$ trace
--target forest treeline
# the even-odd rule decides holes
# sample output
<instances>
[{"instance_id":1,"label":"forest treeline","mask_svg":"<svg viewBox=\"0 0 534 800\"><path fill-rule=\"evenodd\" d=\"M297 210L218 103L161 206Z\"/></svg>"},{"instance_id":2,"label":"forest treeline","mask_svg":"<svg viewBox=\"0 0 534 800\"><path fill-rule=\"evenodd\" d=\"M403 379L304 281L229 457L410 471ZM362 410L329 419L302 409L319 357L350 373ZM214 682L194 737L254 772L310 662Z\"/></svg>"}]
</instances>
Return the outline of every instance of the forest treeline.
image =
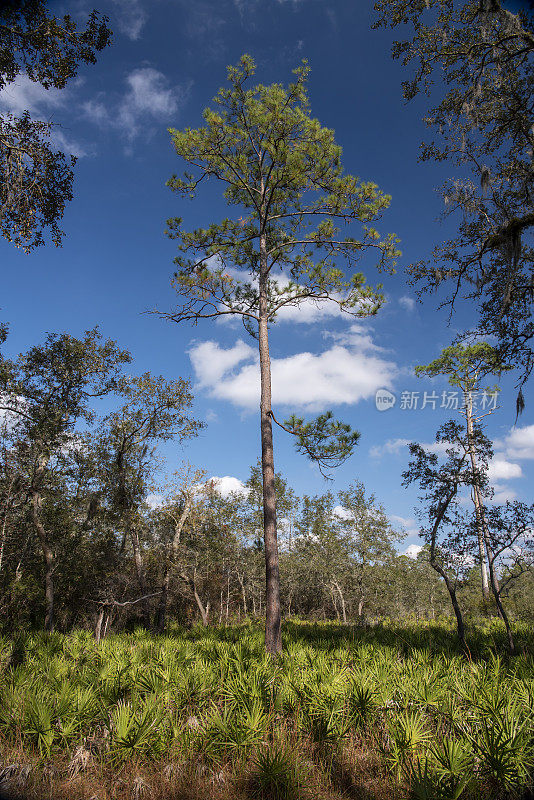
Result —
<instances>
[{"instance_id":1,"label":"forest treeline","mask_svg":"<svg viewBox=\"0 0 534 800\"><path fill-rule=\"evenodd\" d=\"M67 334L50 336L14 361L4 358L1 364L0 614L6 631L43 627L66 631L78 626L93 629L98 638L110 631L142 626L162 633L170 622L216 624L262 616L266 610L261 465L252 465L244 489L233 493L185 461L180 469L162 483L165 467L159 451L165 441L184 446L203 426L191 413L193 398L188 381L126 374L131 356L93 330L79 340ZM276 476L283 615L360 622L387 617L433 618L452 613L446 586L429 564L428 545L414 559L397 553L404 533L393 526L380 503L358 479L341 492L298 497L281 475ZM458 560L455 578L459 603L466 614L491 613L491 603L483 602L475 532L462 543L463 560ZM532 569L524 570L517 558L502 561L499 578L517 576L507 584L505 604L513 617L528 620L534 616L534 582Z\"/></svg>"}]
</instances>

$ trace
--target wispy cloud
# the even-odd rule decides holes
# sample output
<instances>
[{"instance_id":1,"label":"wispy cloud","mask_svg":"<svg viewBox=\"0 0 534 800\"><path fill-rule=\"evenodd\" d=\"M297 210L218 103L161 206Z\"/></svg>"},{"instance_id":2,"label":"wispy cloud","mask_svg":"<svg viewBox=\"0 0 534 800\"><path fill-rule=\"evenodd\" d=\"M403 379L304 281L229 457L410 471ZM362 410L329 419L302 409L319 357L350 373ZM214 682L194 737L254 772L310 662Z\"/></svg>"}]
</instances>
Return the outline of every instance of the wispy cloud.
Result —
<instances>
[{"instance_id":1,"label":"wispy cloud","mask_svg":"<svg viewBox=\"0 0 534 800\"><path fill-rule=\"evenodd\" d=\"M131 143L148 125L156 120L162 121L176 115L186 101L191 84L171 86L163 73L151 67L141 67L130 72L126 78L126 90L122 96L110 99L104 93L84 104L83 109L87 118L100 127L117 128Z\"/></svg>"},{"instance_id":2,"label":"wispy cloud","mask_svg":"<svg viewBox=\"0 0 534 800\"><path fill-rule=\"evenodd\" d=\"M419 531L416 521L412 518L406 518L402 516L391 514L389 516L389 520L393 527L394 528L401 528L405 530L409 535L416 535Z\"/></svg>"},{"instance_id":3,"label":"wispy cloud","mask_svg":"<svg viewBox=\"0 0 534 800\"><path fill-rule=\"evenodd\" d=\"M51 88L47 90L38 83L32 81L25 75L20 75L17 80L4 87L0 92L0 110L19 116L26 110L41 119L48 118L53 110L65 107L70 97L69 89L62 90Z\"/></svg>"},{"instance_id":4,"label":"wispy cloud","mask_svg":"<svg viewBox=\"0 0 534 800\"><path fill-rule=\"evenodd\" d=\"M389 439L381 445L375 445L370 448L369 455L374 458L380 458L387 454L398 454L407 447L411 440L403 438L397 438L395 439Z\"/></svg>"},{"instance_id":5,"label":"wispy cloud","mask_svg":"<svg viewBox=\"0 0 534 800\"><path fill-rule=\"evenodd\" d=\"M416 304L415 300L410 297L405 295L400 297L398 301L401 306L407 311L411 313L415 310Z\"/></svg>"},{"instance_id":6,"label":"wispy cloud","mask_svg":"<svg viewBox=\"0 0 534 800\"><path fill-rule=\"evenodd\" d=\"M134 41L139 39L143 28L147 20L148 16L141 4L139 0L113 0L114 5L117 7L117 21L119 29L125 36Z\"/></svg>"},{"instance_id":7,"label":"wispy cloud","mask_svg":"<svg viewBox=\"0 0 534 800\"><path fill-rule=\"evenodd\" d=\"M33 118L44 121L54 123L51 130L50 141L52 147L79 158L92 154L92 148L79 142L70 136L65 131L56 121L57 114L72 105L73 99L73 90L69 88L60 90L52 88L47 90L39 84L30 80L26 75L20 75L14 83L9 84L0 91L0 111L18 116L22 115L25 111L29 111ZM79 86L83 81L79 80L74 82L73 87Z\"/></svg>"}]
</instances>

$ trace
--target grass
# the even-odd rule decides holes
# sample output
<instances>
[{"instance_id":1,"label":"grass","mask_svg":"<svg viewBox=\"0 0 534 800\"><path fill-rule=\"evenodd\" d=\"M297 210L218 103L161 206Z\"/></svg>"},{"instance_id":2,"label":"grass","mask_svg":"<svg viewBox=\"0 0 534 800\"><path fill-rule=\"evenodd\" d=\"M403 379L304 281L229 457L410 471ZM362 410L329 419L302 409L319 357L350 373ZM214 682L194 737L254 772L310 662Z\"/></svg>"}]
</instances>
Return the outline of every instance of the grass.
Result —
<instances>
[{"instance_id":1,"label":"grass","mask_svg":"<svg viewBox=\"0 0 534 800\"><path fill-rule=\"evenodd\" d=\"M534 634L524 625L515 631L523 653L512 660L499 655L505 635L499 624L491 620L471 630L471 660L457 652L451 627L445 623L381 624L369 629L291 621L284 628L285 652L276 663L264 656L262 633L257 625L215 629L173 630L168 636L157 637L140 630L130 634L112 635L96 645L90 633L20 635L15 642L0 637L0 789L29 798L114 800L120 798L139 800L214 798L276 800L359 798L363 800L447 800L522 797L532 786L534 754Z\"/></svg>"}]
</instances>

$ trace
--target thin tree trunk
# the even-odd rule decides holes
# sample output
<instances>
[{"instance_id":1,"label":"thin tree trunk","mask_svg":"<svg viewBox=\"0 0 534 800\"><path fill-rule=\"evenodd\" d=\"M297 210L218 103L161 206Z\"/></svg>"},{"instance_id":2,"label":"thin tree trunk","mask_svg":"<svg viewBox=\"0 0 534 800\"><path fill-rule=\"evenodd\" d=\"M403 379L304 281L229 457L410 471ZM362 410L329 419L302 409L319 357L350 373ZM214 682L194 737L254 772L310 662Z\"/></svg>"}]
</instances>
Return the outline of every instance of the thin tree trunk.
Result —
<instances>
[{"instance_id":1,"label":"thin tree trunk","mask_svg":"<svg viewBox=\"0 0 534 800\"><path fill-rule=\"evenodd\" d=\"M4 550L6 538L7 518L7 513L5 513L2 525L2 530L0 546L0 573L2 568Z\"/></svg>"},{"instance_id":2,"label":"thin tree trunk","mask_svg":"<svg viewBox=\"0 0 534 800\"><path fill-rule=\"evenodd\" d=\"M222 624L223 604L223 591L221 588L220 597L220 603L219 618L218 622L219 626Z\"/></svg>"},{"instance_id":3,"label":"thin tree trunk","mask_svg":"<svg viewBox=\"0 0 534 800\"><path fill-rule=\"evenodd\" d=\"M361 620L363 613L363 608L365 597L362 595L360 598L358 605L358 616Z\"/></svg>"},{"instance_id":4,"label":"thin tree trunk","mask_svg":"<svg viewBox=\"0 0 534 800\"><path fill-rule=\"evenodd\" d=\"M194 598L200 613L204 628L208 626L209 619L210 601L207 602L205 607L198 593L196 581L196 568L195 568L192 577L183 572L180 573L180 577L189 587Z\"/></svg>"},{"instance_id":5,"label":"thin tree trunk","mask_svg":"<svg viewBox=\"0 0 534 800\"><path fill-rule=\"evenodd\" d=\"M242 592L243 608L244 616L246 617L248 613L246 597L245 585L244 580L244 575L243 577L238 574L237 575L238 581L240 585Z\"/></svg>"},{"instance_id":6,"label":"thin tree trunk","mask_svg":"<svg viewBox=\"0 0 534 800\"><path fill-rule=\"evenodd\" d=\"M494 567L494 558L492 557L489 561L489 565L490 579L492 590L499 613L504 623L507 635L509 650L513 655L516 651L515 644L509 620L501 601L501 592L496 577Z\"/></svg>"},{"instance_id":7,"label":"thin tree trunk","mask_svg":"<svg viewBox=\"0 0 534 800\"><path fill-rule=\"evenodd\" d=\"M9 506L11 498L11 493L15 478L11 477L4 502L3 517L0 550L0 573L2 569L3 558L7 533L7 523L9 515Z\"/></svg>"},{"instance_id":8,"label":"thin tree trunk","mask_svg":"<svg viewBox=\"0 0 534 800\"><path fill-rule=\"evenodd\" d=\"M462 649L467 650L467 647L465 637L465 627L460 607L458 603L455 587L445 571L436 562L431 560L430 563L433 569L443 578L450 597L454 612L456 617L458 638L461 645Z\"/></svg>"},{"instance_id":9,"label":"thin tree trunk","mask_svg":"<svg viewBox=\"0 0 534 800\"><path fill-rule=\"evenodd\" d=\"M203 626L207 627L209 623L210 602L209 600L204 608L204 606L201 599L196 590L194 590L194 597L200 612Z\"/></svg>"},{"instance_id":10,"label":"thin tree trunk","mask_svg":"<svg viewBox=\"0 0 534 800\"><path fill-rule=\"evenodd\" d=\"M229 611L230 589L230 574L228 570L227 575L227 587L226 604L225 627L229 626L228 625Z\"/></svg>"},{"instance_id":11,"label":"thin tree trunk","mask_svg":"<svg viewBox=\"0 0 534 800\"><path fill-rule=\"evenodd\" d=\"M165 572L157 615L156 629L159 633L163 634L165 630L168 597L170 582L171 565L169 562L169 554L167 550ZM179 554L179 548L183 527L190 513L192 504L192 493L188 493L181 513L178 518L173 517L174 525L174 531L171 546L174 563L177 559Z\"/></svg>"},{"instance_id":12,"label":"thin tree trunk","mask_svg":"<svg viewBox=\"0 0 534 800\"><path fill-rule=\"evenodd\" d=\"M163 635L165 631L167 602L170 580L170 571L167 557L166 569L161 588L161 592L154 623L155 630L159 633Z\"/></svg>"},{"instance_id":13,"label":"thin tree trunk","mask_svg":"<svg viewBox=\"0 0 534 800\"><path fill-rule=\"evenodd\" d=\"M35 488L32 492L32 518L39 538L45 566L45 612L44 629L49 632L54 631L54 586L53 582L54 562L54 557L53 552L49 545L47 535L39 514L42 503L42 499L39 492Z\"/></svg>"},{"instance_id":14,"label":"thin tree trunk","mask_svg":"<svg viewBox=\"0 0 534 800\"><path fill-rule=\"evenodd\" d=\"M337 604L333 587L331 587L331 598L334 609L336 616L336 620L338 621L340 620L340 616Z\"/></svg>"},{"instance_id":15,"label":"thin tree trunk","mask_svg":"<svg viewBox=\"0 0 534 800\"><path fill-rule=\"evenodd\" d=\"M260 241L259 320L258 333L260 364L261 398L260 404L261 418L262 473L263 481L264 544L266 579L266 607L265 650L274 657L282 652L281 622L280 583L277 538L277 531L274 456L271 411L271 374L268 331L267 283L268 279L267 246L265 233L261 230Z\"/></svg>"},{"instance_id":16,"label":"thin tree trunk","mask_svg":"<svg viewBox=\"0 0 534 800\"><path fill-rule=\"evenodd\" d=\"M146 575L143 556L141 549L138 533L131 524L128 524L134 556L134 560L139 587L142 596L148 594L146 580ZM146 629L150 629L150 604L148 600L144 600L141 605L143 625Z\"/></svg>"},{"instance_id":17,"label":"thin tree trunk","mask_svg":"<svg viewBox=\"0 0 534 800\"><path fill-rule=\"evenodd\" d=\"M103 623L105 612L105 607L103 604L100 609L95 627L95 640L97 645L100 642L101 638L102 625Z\"/></svg>"},{"instance_id":18,"label":"thin tree trunk","mask_svg":"<svg viewBox=\"0 0 534 800\"><path fill-rule=\"evenodd\" d=\"M197 590L196 583L196 569L194 576L190 583L197 606L200 612L203 626L207 628L209 621L210 600L207 602L206 606L204 606L200 597Z\"/></svg>"},{"instance_id":19,"label":"thin tree trunk","mask_svg":"<svg viewBox=\"0 0 534 800\"><path fill-rule=\"evenodd\" d=\"M346 610L346 606L343 593L339 584L336 580L334 586L338 592L341 604L342 611L342 615L343 623L345 624L347 623Z\"/></svg>"},{"instance_id":20,"label":"thin tree trunk","mask_svg":"<svg viewBox=\"0 0 534 800\"><path fill-rule=\"evenodd\" d=\"M450 597L454 612L456 617L458 638L461 646L463 650L468 652L465 636L465 627L460 607L457 599L455 587L445 571L436 561L436 540L439 527L447 511L449 506L457 492L457 486L455 486L444 498L439 504L430 536L430 553L429 562L433 569L443 578Z\"/></svg>"},{"instance_id":21,"label":"thin tree trunk","mask_svg":"<svg viewBox=\"0 0 534 800\"><path fill-rule=\"evenodd\" d=\"M483 600L486 602L489 600L490 594L486 564L485 540L483 506L478 485L475 483L472 488L472 497L475 508L475 515L479 554ZM466 418L467 436L469 456L473 473L475 475L477 468L476 457L474 443L473 418L472 400L471 393L466 393L465 414Z\"/></svg>"}]
</instances>

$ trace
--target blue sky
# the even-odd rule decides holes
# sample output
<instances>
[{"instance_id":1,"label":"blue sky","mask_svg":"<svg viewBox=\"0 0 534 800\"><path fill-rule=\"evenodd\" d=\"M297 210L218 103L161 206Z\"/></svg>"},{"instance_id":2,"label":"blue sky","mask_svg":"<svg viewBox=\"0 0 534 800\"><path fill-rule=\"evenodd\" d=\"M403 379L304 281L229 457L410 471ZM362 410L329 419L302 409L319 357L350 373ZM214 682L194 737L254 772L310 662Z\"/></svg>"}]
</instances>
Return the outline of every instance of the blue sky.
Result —
<instances>
[{"instance_id":1,"label":"blue sky","mask_svg":"<svg viewBox=\"0 0 534 800\"><path fill-rule=\"evenodd\" d=\"M359 478L376 496L397 526L404 523L410 535L404 545L417 542L413 512L417 491L403 489L400 476L408 461L407 441L433 442L436 429L455 412L441 407L446 382L415 379L413 366L431 361L475 317L472 306L461 307L449 327L433 296L418 304L404 273L405 266L428 255L433 245L454 231L454 224L438 222L444 207L436 188L450 175L448 164L417 164L419 142L424 138L425 97L406 105L401 98L402 67L390 58L391 32L372 31L373 3L367 0L105 0L95 5L110 17L114 44L100 55L96 66L81 69L77 80L62 91L46 91L24 79L0 92L0 110L25 110L57 124L56 144L80 157L76 166L75 197L64 216L64 247L46 246L26 256L2 240L0 250L4 271L0 316L11 325L5 352L13 356L42 340L46 331L81 333L98 324L102 332L133 352L133 371L191 378L195 391L195 415L209 423L200 437L183 449L174 445L164 448L170 473L184 458L212 474L245 480L259 453L256 345L239 324L173 324L142 312L153 309L170 310L175 302L170 283L176 246L164 236L165 220L171 216L183 216L185 229L216 222L228 214L221 192L214 185L192 202L181 201L164 186L167 179L184 168L173 152L167 128L196 127L202 123L201 112L225 80L226 67L247 51L256 59L258 83L289 82L292 69L307 57L311 68L309 91L313 115L336 132L346 171L377 183L393 200L378 228L399 235L403 253L396 276L377 276L371 263L361 265L371 285L382 280L388 301L376 317L358 322L332 314L330 308L308 309L279 322L272 330L273 396L276 416L331 409L363 434L354 455L326 485L316 468L293 451L292 443L282 431L276 431L276 465L299 494L338 490ZM497 499L533 500L534 417L527 389L527 408L515 429L514 375L506 377L497 411L486 420L497 451L492 470ZM83 19L92 6L82 0L49 3L54 12ZM374 397L379 387L392 391L398 400L393 408L379 412ZM403 408L402 392L419 392L417 408Z\"/></svg>"}]
</instances>

